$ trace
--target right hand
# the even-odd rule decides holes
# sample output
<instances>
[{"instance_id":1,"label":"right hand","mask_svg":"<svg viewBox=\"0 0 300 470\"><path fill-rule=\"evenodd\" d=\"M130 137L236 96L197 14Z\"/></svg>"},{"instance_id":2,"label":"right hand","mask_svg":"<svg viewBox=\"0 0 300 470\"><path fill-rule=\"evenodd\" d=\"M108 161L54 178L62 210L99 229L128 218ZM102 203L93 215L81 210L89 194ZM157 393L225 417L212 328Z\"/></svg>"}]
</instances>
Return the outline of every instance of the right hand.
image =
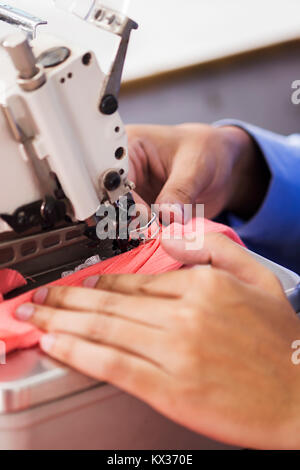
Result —
<instances>
[{"instance_id":1,"label":"right hand","mask_svg":"<svg viewBox=\"0 0 300 470\"><path fill-rule=\"evenodd\" d=\"M217 128L202 124L186 124L178 126L135 125L127 127L129 138L130 164L130 177L135 183L138 194L149 204L190 204L201 203L205 204L205 217L213 218L224 210L230 210L243 217L249 217L255 213L262 201L268 185L268 170L261 154L251 137L242 129L232 126Z\"/></svg>"},{"instance_id":2,"label":"right hand","mask_svg":"<svg viewBox=\"0 0 300 470\"><path fill-rule=\"evenodd\" d=\"M18 320L29 321L49 334L42 338L41 348L54 358L99 381L107 381L142 400L167 417L184 426L201 434L233 445L263 449L300 449L300 377L298 369L292 360L294 342L300 338L300 322L287 300L279 282L273 274L253 259L247 252L221 234L208 234L202 251L186 251L186 240L166 240L161 242L171 256L188 264L212 264L195 270L183 270L155 275L131 274L111 275L89 278L87 288L56 286L36 292L34 298L35 304L21 305L16 313Z\"/></svg>"}]
</instances>

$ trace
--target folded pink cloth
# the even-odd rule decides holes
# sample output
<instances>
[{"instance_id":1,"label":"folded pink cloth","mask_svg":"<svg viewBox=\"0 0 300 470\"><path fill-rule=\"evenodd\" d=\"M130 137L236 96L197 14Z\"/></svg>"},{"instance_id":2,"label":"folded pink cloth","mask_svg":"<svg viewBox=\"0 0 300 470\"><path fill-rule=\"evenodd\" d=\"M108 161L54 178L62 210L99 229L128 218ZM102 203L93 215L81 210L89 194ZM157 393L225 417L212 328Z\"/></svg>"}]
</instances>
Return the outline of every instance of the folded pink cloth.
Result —
<instances>
[{"instance_id":1,"label":"folded pink cloth","mask_svg":"<svg viewBox=\"0 0 300 470\"><path fill-rule=\"evenodd\" d=\"M172 258L164 251L158 238L140 246L132 251L104 261L52 283L49 285L57 285L78 286L82 285L83 280L90 276L98 274L112 274L133 273L156 274L177 270L181 268L182 264ZM14 318L14 313L17 307L23 303L30 302L34 291L30 291L13 299L0 303L0 340L6 343L7 352L17 349L32 347L37 344L42 333L31 325L27 323L22 323ZM17 273L5 270L0 273L0 293L5 293L27 282ZM205 233L212 232L219 232L224 234L237 243L243 245L237 234L230 228L205 219ZM174 234L184 231L185 234L193 232L195 224L195 220L184 226L177 224L173 224L170 230Z\"/></svg>"},{"instance_id":2,"label":"folded pink cloth","mask_svg":"<svg viewBox=\"0 0 300 470\"><path fill-rule=\"evenodd\" d=\"M2 269L4 270L0 270L0 302L4 300L2 294L5 294L10 292L15 289L27 284L26 280L24 278L21 274L14 270L8 269Z\"/></svg>"}]
</instances>

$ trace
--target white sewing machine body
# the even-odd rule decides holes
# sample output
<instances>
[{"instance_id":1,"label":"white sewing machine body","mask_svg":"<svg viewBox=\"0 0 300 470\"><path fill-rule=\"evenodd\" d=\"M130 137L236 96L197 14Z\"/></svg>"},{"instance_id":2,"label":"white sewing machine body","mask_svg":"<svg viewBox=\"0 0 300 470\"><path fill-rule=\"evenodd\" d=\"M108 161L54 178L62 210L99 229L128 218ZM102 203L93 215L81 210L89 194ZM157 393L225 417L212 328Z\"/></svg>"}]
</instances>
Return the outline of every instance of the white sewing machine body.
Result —
<instances>
[{"instance_id":1,"label":"white sewing machine body","mask_svg":"<svg viewBox=\"0 0 300 470\"><path fill-rule=\"evenodd\" d=\"M135 22L120 13L102 6L94 0L87 11L81 8L75 12L82 19L97 27L121 37L117 53L108 74L103 73L93 52L62 39L45 34L36 34L37 26L46 22L29 14L0 3L0 19L24 29L8 35L3 39L0 49L0 171L2 196L0 202L0 268L14 268L26 276L31 277L48 269L49 255L80 242L85 243L85 255L81 252L76 262L95 254L90 249L91 243L102 251L97 233L97 224L104 215L103 211L113 206L116 217L113 221L114 226L119 227L120 219L117 215L122 211L127 214L124 220L125 238L117 236L110 255L137 245L130 238L127 227L130 217L127 210L135 204L129 192L135 187L128 179L128 149L126 132L118 111L118 98L125 59L131 31L138 27ZM69 252L74 263L78 249ZM70 257L63 265L71 262ZM56 253L59 262L61 256Z\"/></svg>"},{"instance_id":2,"label":"white sewing machine body","mask_svg":"<svg viewBox=\"0 0 300 470\"><path fill-rule=\"evenodd\" d=\"M9 355L6 366L2 366L7 378L0 376L0 450L41 450L50 449L72 450L171 449L223 449L228 446L210 440L170 421L139 400L108 384L97 382L48 358L36 348L25 351L18 351Z\"/></svg>"},{"instance_id":3,"label":"white sewing machine body","mask_svg":"<svg viewBox=\"0 0 300 470\"><path fill-rule=\"evenodd\" d=\"M28 138L30 146L17 141L13 136L3 112L0 116L0 131L1 153L5 158L0 158L0 166L2 193L6 196L0 200L0 213L13 213L17 208L54 194L57 187L54 179L48 176L53 172L57 177L68 200L72 202L72 215L76 220L83 221L94 215L105 197L105 192L102 182L107 171L114 169L122 173L122 180L126 181L128 165L127 140L123 124L118 112L108 115L102 113L99 108L106 77L102 72L93 53L46 35L40 35L32 44L35 57L55 48L68 52L69 56L60 65L44 68L46 80L43 85L32 91L24 91L17 83L17 73L4 49L0 50L1 69L5 72L0 76L3 87L0 99L2 105L9 113ZM124 186L124 190L111 195L111 202L115 202L123 194L131 189ZM37 180L35 165L39 167L39 171L44 174L44 181ZM119 161L115 155L119 148L123 158Z\"/></svg>"}]
</instances>

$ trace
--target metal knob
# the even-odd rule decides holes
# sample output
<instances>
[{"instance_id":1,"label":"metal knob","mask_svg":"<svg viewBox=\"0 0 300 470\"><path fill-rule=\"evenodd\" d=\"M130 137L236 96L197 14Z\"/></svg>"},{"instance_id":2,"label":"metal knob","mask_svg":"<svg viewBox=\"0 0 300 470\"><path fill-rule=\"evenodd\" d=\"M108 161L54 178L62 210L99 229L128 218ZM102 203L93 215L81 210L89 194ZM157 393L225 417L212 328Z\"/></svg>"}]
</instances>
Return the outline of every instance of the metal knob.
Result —
<instances>
[{"instance_id":1,"label":"metal knob","mask_svg":"<svg viewBox=\"0 0 300 470\"><path fill-rule=\"evenodd\" d=\"M25 35L21 33L17 33L12 35L5 39L3 43L3 47L7 50L16 68L19 72L20 79L30 79L34 77L39 71L36 65L36 60L31 47Z\"/></svg>"},{"instance_id":2,"label":"metal knob","mask_svg":"<svg viewBox=\"0 0 300 470\"><path fill-rule=\"evenodd\" d=\"M25 91L32 91L37 89L43 85L46 81L46 76L43 67L36 64L36 60L29 42L27 38L23 33L19 32L8 37L2 42L2 46L6 49L15 67L19 71L18 84Z\"/></svg>"}]
</instances>

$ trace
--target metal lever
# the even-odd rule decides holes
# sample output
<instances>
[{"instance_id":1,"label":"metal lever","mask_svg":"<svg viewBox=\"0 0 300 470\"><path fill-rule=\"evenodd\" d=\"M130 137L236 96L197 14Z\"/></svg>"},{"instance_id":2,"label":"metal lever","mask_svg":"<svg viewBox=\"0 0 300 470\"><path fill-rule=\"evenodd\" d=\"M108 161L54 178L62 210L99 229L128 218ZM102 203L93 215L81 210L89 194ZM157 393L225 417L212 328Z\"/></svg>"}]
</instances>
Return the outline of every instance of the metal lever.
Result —
<instances>
[{"instance_id":1,"label":"metal lever","mask_svg":"<svg viewBox=\"0 0 300 470\"><path fill-rule=\"evenodd\" d=\"M112 95L118 98L120 90L123 71L127 53L131 32L133 30L138 28L138 24L126 16L109 9L101 7L98 3L91 12L90 22L96 26L104 30L112 33L121 37L121 41L117 53L106 82L104 95Z\"/></svg>"},{"instance_id":2,"label":"metal lever","mask_svg":"<svg viewBox=\"0 0 300 470\"><path fill-rule=\"evenodd\" d=\"M115 10L106 7L101 4L101 0L94 0L91 6L91 2L86 3L84 9L81 3L77 1L69 10L74 14L87 22L108 32L110 32L121 37L118 51L104 85L104 89L102 93L103 98L100 107L101 111L105 114L112 114L118 109L118 100L121 84L121 80L125 62L128 47L131 31L138 28L138 24L123 14Z\"/></svg>"},{"instance_id":3,"label":"metal lever","mask_svg":"<svg viewBox=\"0 0 300 470\"><path fill-rule=\"evenodd\" d=\"M34 39L36 36L36 30L39 25L46 25L47 22L24 11L0 2L0 20L12 25L16 26L22 29L27 35L30 40Z\"/></svg>"}]
</instances>

